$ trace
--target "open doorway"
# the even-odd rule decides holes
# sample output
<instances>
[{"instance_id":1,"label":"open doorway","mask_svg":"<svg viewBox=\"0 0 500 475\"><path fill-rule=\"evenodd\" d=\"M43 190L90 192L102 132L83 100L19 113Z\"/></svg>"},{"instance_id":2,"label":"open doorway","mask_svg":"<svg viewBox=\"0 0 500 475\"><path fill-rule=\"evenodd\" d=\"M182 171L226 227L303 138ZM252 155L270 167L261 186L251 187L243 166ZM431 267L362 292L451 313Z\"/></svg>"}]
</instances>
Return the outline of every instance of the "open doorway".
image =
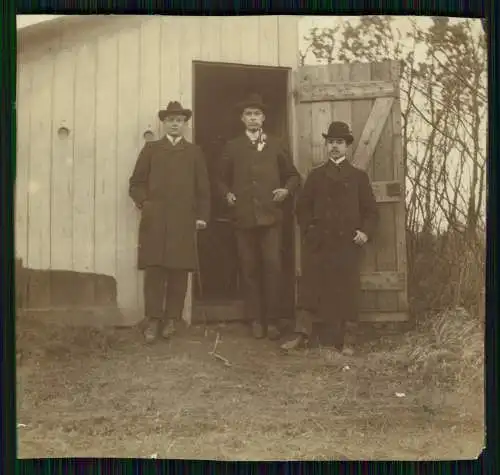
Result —
<instances>
[{"instance_id":1,"label":"open doorway","mask_svg":"<svg viewBox=\"0 0 500 475\"><path fill-rule=\"evenodd\" d=\"M215 188L216 172L222 149L226 142L244 132L243 125L235 105L252 93L259 93L268 107L264 128L268 133L289 140L287 99L289 68L238 65L202 62L194 62L193 76L194 80L193 129L195 143L202 148L205 156L212 189L212 216L208 229L199 234L200 273L204 295L200 295L198 285L194 286L194 305L207 304L230 305L243 299L240 285L236 243L227 205ZM283 292L288 296L283 299L293 306L294 297L295 277L290 275L290 266L294 267L292 203L285 212L283 252L284 269L287 275Z\"/></svg>"}]
</instances>

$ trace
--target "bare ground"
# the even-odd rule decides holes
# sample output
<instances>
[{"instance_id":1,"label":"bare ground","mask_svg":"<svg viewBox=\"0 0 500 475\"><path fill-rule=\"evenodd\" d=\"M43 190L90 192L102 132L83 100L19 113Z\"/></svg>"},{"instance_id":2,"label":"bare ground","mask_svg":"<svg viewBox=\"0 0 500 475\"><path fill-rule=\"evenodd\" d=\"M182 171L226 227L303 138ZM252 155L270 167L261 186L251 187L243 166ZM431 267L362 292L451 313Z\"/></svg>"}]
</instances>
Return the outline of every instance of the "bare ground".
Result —
<instances>
[{"instance_id":1,"label":"bare ground","mask_svg":"<svg viewBox=\"0 0 500 475\"><path fill-rule=\"evenodd\" d=\"M482 341L479 334L462 332L459 345L450 344L452 331L433 326L433 338L417 333L375 339L358 344L355 357L338 357L326 349L306 350L286 355L280 353L275 343L251 339L236 325L209 328L193 327L172 341L145 346L137 329L118 330L49 325L39 318L25 317L18 319L18 457L142 457L237 460L408 460L477 458L484 444L482 361ZM211 355L217 333L222 337L216 352L231 362L230 366Z\"/></svg>"}]
</instances>

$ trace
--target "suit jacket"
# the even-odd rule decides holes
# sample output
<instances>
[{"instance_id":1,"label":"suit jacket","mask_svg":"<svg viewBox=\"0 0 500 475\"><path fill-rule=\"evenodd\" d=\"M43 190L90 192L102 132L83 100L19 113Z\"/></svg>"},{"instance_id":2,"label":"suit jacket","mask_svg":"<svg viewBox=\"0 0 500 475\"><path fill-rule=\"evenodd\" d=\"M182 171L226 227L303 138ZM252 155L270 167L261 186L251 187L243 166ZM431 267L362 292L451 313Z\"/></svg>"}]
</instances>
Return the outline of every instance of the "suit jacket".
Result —
<instances>
[{"instance_id":1,"label":"suit jacket","mask_svg":"<svg viewBox=\"0 0 500 475\"><path fill-rule=\"evenodd\" d=\"M311 171L304 184L304 188L297 201L296 214L299 225L306 234L314 226L322 236L341 241L345 239L351 242L357 229L363 231L370 239L374 234L378 219L378 212L375 200L368 176L365 172L356 168L346 160L337 166L330 161ZM331 242L328 238L324 243Z\"/></svg>"},{"instance_id":2,"label":"suit jacket","mask_svg":"<svg viewBox=\"0 0 500 475\"><path fill-rule=\"evenodd\" d=\"M197 219L208 222L210 215L210 190L205 161L200 148L183 139L175 146L165 137L157 141L147 142L141 151L129 182L129 195L141 211L138 245L138 265L140 269L153 265L190 270L196 268L195 236Z\"/></svg>"},{"instance_id":3,"label":"suit jacket","mask_svg":"<svg viewBox=\"0 0 500 475\"><path fill-rule=\"evenodd\" d=\"M283 187L289 190L291 196L300 185L300 176L294 165L290 154L285 144L277 138L268 136L265 147L259 152L256 147L245 134L226 143L219 165L218 180L218 189L222 196L226 196L228 192L232 192L236 197L236 203L232 210L232 215L235 225L240 228L247 228L272 225L281 221L283 213L283 203L273 202L273 190Z\"/></svg>"}]
</instances>

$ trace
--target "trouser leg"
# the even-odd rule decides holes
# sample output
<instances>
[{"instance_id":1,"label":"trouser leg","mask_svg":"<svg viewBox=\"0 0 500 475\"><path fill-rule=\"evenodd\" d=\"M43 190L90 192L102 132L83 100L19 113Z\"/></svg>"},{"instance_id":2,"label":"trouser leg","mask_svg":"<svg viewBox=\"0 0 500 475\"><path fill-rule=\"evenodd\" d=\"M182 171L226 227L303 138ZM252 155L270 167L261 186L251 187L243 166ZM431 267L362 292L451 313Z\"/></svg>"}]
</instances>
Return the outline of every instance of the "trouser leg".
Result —
<instances>
[{"instance_id":1,"label":"trouser leg","mask_svg":"<svg viewBox=\"0 0 500 475\"><path fill-rule=\"evenodd\" d=\"M281 278L282 265L281 252L281 226L270 226L261 230L259 242L260 246L262 268L262 288L265 301L265 314L266 322L276 324L280 316Z\"/></svg>"},{"instance_id":2,"label":"trouser leg","mask_svg":"<svg viewBox=\"0 0 500 475\"><path fill-rule=\"evenodd\" d=\"M187 291L188 277L188 271L180 269L169 269L167 272L167 287L165 307L165 320L176 321L181 320Z\"/></svg>"},{"instance_id":3,"label":"trouser leg","mask_svg":"<svg viewBox=\"0 0 500 475\"><path fill-rule=\"evenodd\" d=\"M245 315L248 322L261 321L261 297L260 299L261 289L259 275L259 261L260 255L258 251L256 230L252 229L247 230L237 229L236 236L241 276L244 297Z\"/></svg>"},{"instance_id":4,"label":"trouser leg","mask_svg":"<svg viewBox=\"0 0 500 475\"><path fill-rule=\"evenodd\" d=\"M163 315L163 307L165 296L166 276L166 272L164 268L157 266L150 266L145 269L144 284L145 316L150 319L162 319Z\"/></svg>"},{"instance_id":5,"label":"trouser leg","mask_svg":"<svg viewBox=\"0 0 500 475\"><path fill-rule=\"evenodd\" d=\"M357 253L353 253L352 257L348 256L336 256L341 262L333 261L330 267L334 269L329 278L330 288L323 292L323 302L321 305L319 314L326 327L324 332L327 337L327 342L339 350L344 349L348 321L355 321L358 315L360 288L359 259Z\"/></svg>"}]
</instances>

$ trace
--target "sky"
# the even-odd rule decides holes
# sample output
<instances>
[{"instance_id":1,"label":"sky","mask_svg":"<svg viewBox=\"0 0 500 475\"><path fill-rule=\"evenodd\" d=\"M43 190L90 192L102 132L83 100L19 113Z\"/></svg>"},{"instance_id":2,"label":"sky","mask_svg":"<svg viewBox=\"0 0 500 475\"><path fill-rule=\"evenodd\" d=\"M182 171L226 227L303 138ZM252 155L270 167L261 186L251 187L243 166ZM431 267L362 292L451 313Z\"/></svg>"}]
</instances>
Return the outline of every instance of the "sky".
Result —
<instances>
[{"instance_id":1,"label":"sky","mask_svg":"<svg viewBox=\"0 0 500 475\"><path fill-rule=\"evenodd\" d=\"M62 15L16 15L17 24L17 28L21 28L38 23L56 18Z\"/></svg>"},{"instance_id":2,"label":"sky","mask_svg":"<svg viewBox=\"0 0 500 475\"><path fill-rule=\"evenodd\" d=\"M334 28L339 25L346 22L350 22L353 26L359 22L359 16L344 16L340 17L332 16L303 16L299 23L299 49L305 49L306 42L304 38L309 32L312 27L325 28ZM432 21L430 17L426 16L400 16L395 18L393 25L394 29L399 29L403 38L411 31L411 20L415 21L418 26L424 29L432 25ZM483 32L481 22L478 18L477 20L473 20L474 26L474 30L480 36ZM417 60L424 59L425 48L423 47L415 52ZM308 54L305 60L305 64L316 64L316 60L312 54ZM465 20L462 18L450 18L450 23L452 24ZM406 46L410 48L411 42L403 39L402 43L406 43Z\"/></svg>"}]
</instances>

